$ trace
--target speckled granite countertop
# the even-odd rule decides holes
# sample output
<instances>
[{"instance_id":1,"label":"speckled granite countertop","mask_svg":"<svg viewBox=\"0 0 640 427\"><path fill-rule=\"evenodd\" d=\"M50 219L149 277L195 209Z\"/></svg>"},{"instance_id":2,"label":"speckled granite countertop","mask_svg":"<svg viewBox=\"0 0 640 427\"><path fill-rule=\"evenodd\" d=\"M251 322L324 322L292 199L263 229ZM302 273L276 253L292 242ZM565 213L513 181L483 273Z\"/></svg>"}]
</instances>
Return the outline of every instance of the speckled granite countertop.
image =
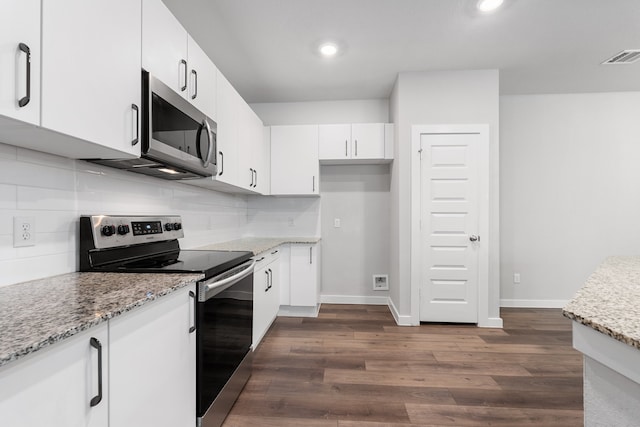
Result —
<instances>
[{"instance_id":1,"label":"speckled granite countertop","mask_svg":"<svg viewBox=\"0 0 640 427\"><path fill-rule=\"evenodd\" d=\"M0 287L0 366L6 364L133 309L195 282L204 276L200 274L143 274L121 273L71 273L44 279Z\"/></svg>"},{"instance_id":2,"label":"speckled granite countertop","mask_svg":"<svg viewBox=\"0 0 640 427\"><path fill-rule=\"evenodd\" d=\"M607 258L588 279L585 284L563 310L565 316L640 350L640 256L616 256Z\"/></svg>"},{"instance_id":3,"label":"speckled granite countertop","mask_svg":"<svg viewBox=\"0 0 640 427\"><path fill-rule=\"evenodd\" d=\"M316 243L321 240L319 237L294 237L272 238L261 238L251 237L231 241L214 244L196 248L199 250L212 250L235 251L251 251L256 255L260 253L276 247L282 244L289 243L309 244Z\"/></svg>"}]
</instances>

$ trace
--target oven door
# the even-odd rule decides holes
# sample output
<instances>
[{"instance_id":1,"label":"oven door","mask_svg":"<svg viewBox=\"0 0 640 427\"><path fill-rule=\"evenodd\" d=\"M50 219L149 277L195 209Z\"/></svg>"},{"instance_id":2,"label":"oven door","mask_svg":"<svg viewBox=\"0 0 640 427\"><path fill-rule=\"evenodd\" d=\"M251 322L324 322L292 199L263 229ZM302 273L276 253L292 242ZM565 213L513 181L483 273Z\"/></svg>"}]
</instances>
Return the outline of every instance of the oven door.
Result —
<instances>
[{"instance_id":1,"label":"oven door","mask_svg":"<svg viewBox=\"0 0 640 427\"><path fill-rule=\"evenodd\" d=\"M173 165L178 173L182 169L202 177L211 176L217 174L216 137L217 128L216 123L163 83L147 73L143 73L143 85L146 93L143 105L143 110L146 115L144 124L142 153L144 157L167 165L167 170Z\"/></svg>"},{"instance_id":2,"label":"oven door","mask_svg":"<svg viewBox=\"0 0 640 427\"><path fill-rule=\"evenodd\" d=\"M210 280L199 283L199 300L197 308L197 393L196 391L198 424L205 427L220 427L251 374L253 311L253 268L255 261L252 260Z\"/></svg>"}]
</instances>

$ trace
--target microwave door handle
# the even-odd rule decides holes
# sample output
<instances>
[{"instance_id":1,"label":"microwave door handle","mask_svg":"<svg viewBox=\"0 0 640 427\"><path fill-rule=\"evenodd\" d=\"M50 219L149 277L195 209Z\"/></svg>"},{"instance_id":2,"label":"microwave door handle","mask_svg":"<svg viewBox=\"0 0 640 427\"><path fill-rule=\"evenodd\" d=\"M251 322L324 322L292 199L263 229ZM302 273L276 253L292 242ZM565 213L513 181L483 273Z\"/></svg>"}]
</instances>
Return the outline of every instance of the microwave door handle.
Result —
<instances>
[{"instance_id":1,"label":"microwave door handle","mask_svg":"<svg viewBox=\"0 0 640 427\"><path fill-rule=\"evenodd\" d=\"M211 163L212 156L215 151L214 142L212 131L210 126L207 120L205 119L202 124L206 129L209 144L208 145L208 149L206 157L203 159L203 165L206 169Z\"/></svg>"}]
</instances>

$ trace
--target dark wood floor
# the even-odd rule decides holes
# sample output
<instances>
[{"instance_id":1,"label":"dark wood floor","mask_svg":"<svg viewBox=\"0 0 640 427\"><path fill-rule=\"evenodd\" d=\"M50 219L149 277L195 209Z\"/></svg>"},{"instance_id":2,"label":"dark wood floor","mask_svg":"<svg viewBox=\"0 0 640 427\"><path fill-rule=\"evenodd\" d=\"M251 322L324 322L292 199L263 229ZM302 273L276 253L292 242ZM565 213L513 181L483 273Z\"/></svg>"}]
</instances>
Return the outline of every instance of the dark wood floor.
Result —
<instances>
[{"instance_id":1,"label":"dark wood floor","mask_svg":"<svg viewBox=\"0 0 640 427\"><path fill-rule=\"evenodd\" d=\"M561 316L560 310L540 309L503 309L504 329L487 329L461 325L425 325L418 327L397 327L386 306L323 305L318 318L278 318L256 352L253 375L225 422L223 427L404 427L427 426L581 426L583 422L582 387L582 356L571 347L571 322Z\"/></svg>"}]
</instances>

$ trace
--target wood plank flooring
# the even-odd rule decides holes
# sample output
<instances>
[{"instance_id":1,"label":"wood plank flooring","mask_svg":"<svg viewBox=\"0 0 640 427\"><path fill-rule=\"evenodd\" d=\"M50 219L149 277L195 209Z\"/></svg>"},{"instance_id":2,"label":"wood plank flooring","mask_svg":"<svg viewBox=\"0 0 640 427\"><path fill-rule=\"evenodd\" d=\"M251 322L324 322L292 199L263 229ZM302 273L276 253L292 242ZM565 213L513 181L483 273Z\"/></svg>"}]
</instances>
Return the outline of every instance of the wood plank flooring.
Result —
<instances>
[{"instance_id":1,"label":"wood plank flooring","mask_svg":"<svg viewBox=\"0 0 640 427\"><path fill-rule=\"evenodd\" d=\"M429 426L583 426L582 379L582 356L571 347L571 323L556 309L502 309L504 329L486 329L465 325L423 325L419 327L398 327L386 306L323 305L318 318L278 318L256 352L253 375L222 427L406 427Z\"/></svg>"}]
</instances>

